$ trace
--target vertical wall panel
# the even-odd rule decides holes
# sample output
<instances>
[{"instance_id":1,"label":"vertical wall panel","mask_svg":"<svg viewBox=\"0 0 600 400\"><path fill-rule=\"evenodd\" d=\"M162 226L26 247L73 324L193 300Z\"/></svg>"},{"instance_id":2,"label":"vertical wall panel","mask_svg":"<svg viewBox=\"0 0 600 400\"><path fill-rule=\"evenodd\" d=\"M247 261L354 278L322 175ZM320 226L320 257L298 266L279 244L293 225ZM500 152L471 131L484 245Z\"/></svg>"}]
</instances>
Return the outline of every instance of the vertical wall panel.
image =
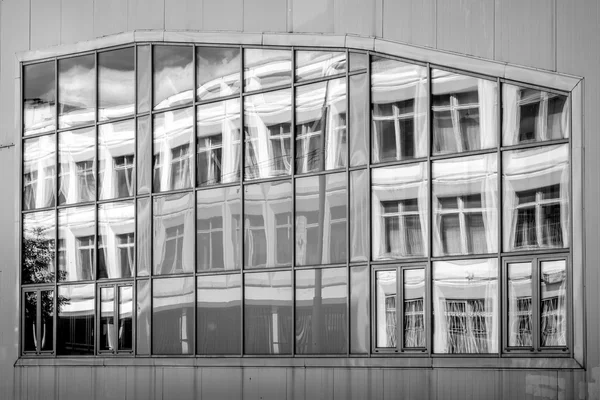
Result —
<instances>
[{"instance_id":1,"label":"vertical wall panel","mask_svg":"<svg viewBox=\"0 0 600 400\"><path fill-rule=\"evenodd\" d=\"M201 30L203 27L203 0L165 0L165 29L170 30Z\"/></svg>"},{"instance_id":2,"label":"vertical wall panel","mask_svg":"<svg viewBox=\"0 0 600 400\"><path fill-rule=\"evenodd\" d=\"M295 384L304 386L304 398L308 400L326 400L334 398L334 369L330 368L306 368L304 383L296 381Z\"/></svg>"},{"instance_id":3,"label":"vertical wall panel","mask_svg":"<svg viewBox=\"0 0 600 400\"><path fill-rule=\"evenodd\" d=\"M163 390L162 395L164 399L191 400L196 399L196 392L194 374L194 368L183 368L165 367L163 371Z\"/></svg>"},{"instance_id":4,"label":"vertical wall panel","mask_svg":"<svg viewBox=\"0 0 600 400\"><path fill-rule=\"evenodd\" d=\"M244 399L276 400L285 399L287 395L287 370L284 368L253 368L253 369L243 369L243 389L242 391Z\"/></svg>"},{"instance_id":5,"label":"vertical wall panel","mask_svg":"<svg viewBox=\"0 0 600 400\"><path fill-rule=\"evenodd\" d=\"M94 373L94 368L90 367L65 367L59 369L57 375L58 382L57 399L94 399L94 393L97 388L92 384L93 380L92 374Z\"/></svg>"},{"instance_id":6,"label":"vertical wall panel","mask_svg":"<svg viewBox=\"0 0 600 400\"><path fill-rule=\"evenodd\" d=\"M376 4L377 0L334 0L335 18L334 23L335 33L344 34L354 34L364 36L375 36L376 32L376 28L375 23L376 17L375 13L377 8Z\"/></svg>"},{"instance_id":7,"label":"vertical wall panel","mask_svg":"<svg viewBox=\"0 0 600 400\"><path fill-rule=\"evenodd\" d=\"M62 44L69 44L94 38L94 0L62 0L61 5L61 34L60 38Z\"/></svg>"},{"instance_id":8,"label":"vertical wall panel","mask_svg":"<svg viewBox=\"0 0 600 400\"><path fill-rule=\"evenodd\" d=\"M287 2L279 0L244 0L244 24L243 28L245 32L285 32L287 29Z\"/></svg>"},{"instance_id":9,"label":"vertical wall panel","mask_svg":"<svg viewBox=\"0 0 600 400\"><path fill-rule=\"evenodd\" d=\"M436 27L435 4L435 0L422 0L418 1L410 0L383 0L383 37L387 39L415 45L431 47L435 47L435 31Z\"/></svg>"},{"instance_id":10,"label":"vertical wall panel","mask_svg":"<svg viewBox=\"0 0 600 400\"><path fill-rule=\"evenodd\" d=\"M291 0L293 4L293 32L309 32L332 33L334 30L334 0Z\"/></svg>"},{"instance_id":11,"label":"vertical wall panel","mask_svg":"<svg viewBox=\"0 0 600 400\"><path fill-rule=\"evenodd\" d=\"M446 400L476 400L480 399L493 400L501 400L507 398L501 396L500 385L500 372L492 370L484 370L446 369L445 368L437 370L437 380L436 389L438 398Z\"/></svg>"},{"instance_id":12,"label":"vertical wall panel","mask_svg":"<svg viewBox=\"0 0 600 400\"><path fill-rule=\"evenodd\" d=\"M37 49L60 44L61 24L61 0L31 0L31 49Z\"/></svg>"},{"instance_id":13,"label":"vertical wall panel","mask_svg":"<svg viewBox=\"0 0 600 400\"><path fill-rule=\"evenodd\" d=\"M152 384L155 372L154 368L141 368L137 367L139 368L135 368L133 375L131 379L134 383L134 399L146 399L150 400L154 398L153 384ZM160 395L158 398L161 399Z\"/></svg>"},{"instance_id":14,"label":"vertical wall panel","mask_svg":"<svg viewBox=\"0 0 600 400\"><path fill-rule=\"evenodd\" d=\"M94 36L99 37L127 31L127 2L122 0L94 0Z\"/></svg>"},{"instance_id":15,"label":"vertical wall panel","mask_svg":"<svg viewBox=\"0 0 600 400\"><path fill-rule=\"evenodd\" d=\"M387 369L382 371L383 379L384 400L407 399L421 399L425 400L430 399L430 387L428 379L429 371L424 369L414 370Z\"/></svg>"},{"instance_id":16,"label":"vertical wall panel","mask_svg":"<svg viewBox=\"0 0 600 400\"><path fill-rule=\"evenodd\" d=\"M128 31L144 29L164 29L165 5L164 0L127 0L128 7L127 12L127 27Z\"/></svg>"},{"instance_id":17,"label":"vertical wall panel","mask_svg":"<svg viewBox=\"0 0 600 400\"><path fill-rule=\"evenodd\" d=\"M203 399L213 399L234 400L242 398L242 369L233 367L226 370L221 368L202 368L198 370L197 377L200 376L200 382L197 388L197 397Z\"/></svg>"},{"instance_id":18,"label":"vertical wall panel","mask_svg":"<svg viewBox=\"0 0 600 400\"><path fill-rule=\"evenodd\" d=\"M243 31L243 0L219 0L217 1L207 1L204 3L203 26L205 30L224 31Z\"/></svg>"},{"instance_id":19,"label":"vertical wall panel","mask_svg":"<svg viewBox=\"0 0 600 400\"><path fill-rule=\"evenodd\" d=\"M459 1L442 1L437 3L437 48L441 49L490 59L494 58L494 0L463 0Z\"/></svg>"}]
</instances>

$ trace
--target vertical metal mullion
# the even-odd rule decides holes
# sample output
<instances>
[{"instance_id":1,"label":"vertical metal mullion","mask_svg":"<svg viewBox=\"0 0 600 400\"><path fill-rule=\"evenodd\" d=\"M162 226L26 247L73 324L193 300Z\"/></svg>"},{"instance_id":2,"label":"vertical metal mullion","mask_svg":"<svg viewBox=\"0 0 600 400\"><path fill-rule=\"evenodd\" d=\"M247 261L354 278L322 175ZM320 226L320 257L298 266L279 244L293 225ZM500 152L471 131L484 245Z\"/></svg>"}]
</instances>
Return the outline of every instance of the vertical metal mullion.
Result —
<instances>
[{"instance_id":1,"label":"vertical metal mullion","mask_svg":"<svg viewBox=\"0 0 600 400\"><path fill-rule=\"evenodd\" d=\"M25 143L24 138L24 92L25 68L21 63L19 66L20 71L19 114L20 118L19 141L19 164L18 168L19 176L19 190L18 194L19 208L19 217L18 230L19 234L18 245L18 287L20 296L17 305L19 312L19 325L20 339L18 345L18 355L23 354L24 334L23 335L24 325L24 309L25 305L22 290L23 281L22 277L23 273L23 224L23 220L24 216L23 211L23 191L24 183L23 174L24 152L24 147Z\"/></svg>"},{"instance_id":2,"label":"vertical metal mullion","mask_svg":"<svg viewBox=\"0 0 600 400\"><path fill-rule=\"evenodd\" d=\"M508 273L503 267L502 257L501 257L503 242L503 223L502 219L503 213L502 170L502 154L501 150L502 140L502 85L499 77L496 79L497 91L497 119L496 124L497 130L496 134L497 140L497 194L498 198L497 219L498 228L497 247L498 245L496 266L498 266L498 287L497 291L500 298L498 302L499 308L499 315L494 317L499 325L498 334L498 356L501 357L503 353L503 347L505 332L505 321L503 317L505 310L504 296L505 294L503 287L509 283L503 276Z\"/></svg>"},{"instance_id":3,"label":"vertical metal mullion","mask_svg":"<svg viewBox=\"0 0 600 400\"><path fill-rule=\"evenodd\" d=\"M197 71L196 46L192 44L191 46L193 62L192 64L193 70L193 83L192 100L193 122L192 161L193 159L191 176L192 178L193 197L194 235L194 258L194 263L193 267L194 271L193 278L194 303L193 308L193 338L191 342L193 343L193 357L198 353L197 333L196 332L197 328L198 308L197 271L197 260L198 256L197 241L197 198L198 192L196 191L197 185L197 108L196 103L197 95Z\"/></svg>"},{"instance_id":4,"label":"vertical metal mullion","mask_svg":"<svg viewBox=\"0 0 600 400\"><path fill-rule=\"evenodd\" d=\"M93 276L93 280L95 280L96 295L101 301L100 292L98 288L99 266L99 248L98 244L99 240L99 219L98 204L100 188L99 175L99 142L98 125L99 113L98 109L99 101L99 72L98 51L95 51L95 121L94 125L95 143L95 205L94 203L95 221L94 259ZM98 342L100 335L100 315L101 311L99 301L96 302L98 308L95 313L96 317L94 328L97 340L94 341L94 354L98 356L99 350Z\"/></svg>"},{"instance_id":5,"label":"vertical metal mullion","mask_svg":"<svg viewBox=\"0 0 600 400\"><path fill-rule=\"evenodd\" d=\"M372 198L371 181L372 141L372 133L373 129L371 105L372 100L371 65L371 52L366 53L367 61L367 69L366 73L367 89L367 104L362 106L366 106L365 115L367 126L365 134L368 136L367 141L368 145L367 152L367 217L368 221L367 238L368 243L367 250L368 252L367 257L368 281L369 293L368 300L369 302L368 309L370 313L368 319L370 326L369 332L368 347L369 351L367 356L371 357L374 349L374 342L373 338L376 333L375 328L376 324L373 323L376 317L375 307L373 299L375 295L373 273L371 270L372 250Z\"/></svg>"},{"instance_id":6,"label":"vertical metal mullion","mask_svg":"<svg viewBox=\"0 0 600 400\"><path fill-rule=\"evenodd\" d=\"M36 294L36 350L36 354L40 354L42 349L41 346L41 338L42 340L41 331L42 333L41 326L41 320L42 306L41 289L37 289Z\"/></svg>"},{"instance_id":7,"label":"vertical metal mullion","mask_svg":"<svg viewBox=\"0 0 600 400\"><path fill-rule=\"evenodd\" d=\"M405 268L401 266L396 268L397 274L397 279L396 283L397 289L396 313L397 317L397 330L396 335L397 339L396 352L399 353L405 353L404 344L404 274Z\"/></svg>"},{"instance_id":8,"label":"vertical metal mullion","mask_svg":"<svg viewBox=\"0 0 600 400\"><path fill-rule=\"evenodd\" d=\"M244 277L245 257L245 234L244 230L245 224L245 189L243 184L245 176L245 167L244 163L245 159L245 121L244 114L245 110L244 99L244 49L240 45L240 80L239 109L240 115L239 119L240 127L240 132L239 136L240 144L239 167L240 212L240 231L238 239L240 242L240 287L240 342L240 356L244 357L245 351L244 347L245 341L245 281Z\"/></svg>"},{"instance_id":9,"label":"vertical metal mullion","mask_svg":"<svg viewBox=\"0 0 600 400\"><path fill-rule=\"evenodd\" d=\"M133 110L135 135L134 136L134 171L133 175L134 183L133 204L134 210L134 264L131 301L132 303L132 310L131 314L132 322L132 351L131 356L137 357L137 300L138 260L138 191L139 184L138 179L138 169L139 164L138 143L138 87L139 83L138 78L138 47L135 43L133 47L134 67L134 105Z\"/></svg>"},{"instance_id":10,"label":"vertical metal mullion","mask_svg":"<svg viewBox=\"0 0 600 400\"><path fill-rule=\"evenodd\" d=\"M59 150L59 135L58 131L59 123L59 85L58 80L59 76L58 69L58 60L54 58L55 80L55 96L56 96L54 113L55 115L55 131L54 135L55 139L55 195L54 203L55 225L55 242L54 267L55 271L54 278L54 288L53 305L54 313L53 336L53 343L54 357L56 357L57 353L58 308L58 290L59 264L59 228L58 211L59 191L60 187L59 183L60 177Z\"/></svg>"},{"instance_id":11,"label":"vertical metal mullion","mask_svg":"<svg viewBox=\"0 0 600 400\"><path fill-rule=\"evenodd\" d=\"M428 242L427 247L427 262L425 270L425 276L427 280L426 289L426 298L424 302L425 322L425 326L427 341L427 353L430 357L433 353L433 339L434 329L433 325L434 321L433 314L433 262L432 264L434 227L433 220L434 216L433 205L433 188L432 165L431 157L433 149L433 135L432 122L433 118L432 105L432 81L431 64L427 63L427 116L426 120L427 144L427 205L428 209L427 216L427 223L428 233L427 238Z\"/></svg>"},{"instance_id":12,"label":"vertical metal mullion","mask_svg":"<svg viewBox=\"0 0 600 400\"><path fill-rule=\"evenodd\" d=\"M148 333L149 339L148 357L152 357L153 353L153 292L154 270L154 223L153 219L154 215L154 172L154 116L153 112L154 104L154 44L149 44L150 61L149 70L150 80L149 113L148 115L149 121L150 159L150 188L149 192L150 230L150 252L149 259L150 263L149 268L148 284L149 296L149 326L150 328Z\"/></svg>"},{"instance_id":13,"label":"vertical metal mullion","mask_svg":"<svg viewBox=\"0 0 600 400\"><path fill-rule=\"evenodd\" d=\"M541 276L540 272L541 266L539 258L536 256L531 260L532 276L533 280L532 301L533 337L534 335L533 344L533 352L538 353L540 350L540 338L541 334L540 327L541 329L540 296L541 291L540 288L541 283L540 276Z\"/></svg>"},{"instance_id":14,"label":"vertical metal mullion","mask_svg":"<svg viewBox=\"0 0 600 400\"><path fill-rule=\"evenodd\" d=\"M349 66L349 52L346 48L346 74L345 78L346 88L346 169L346 188L347 192L346 217L346 267L346 275L347 279L346 284L346 338L347 342L346 346L347 350L346 355L350 357L351 351L351 312L350 308L351 294L351 273L350 269L351 251L351 218L350 214L351 200L351 180L349 168L351 155L350 131L351 127L350 124L351 120L350 115L350 89Z\"/></svg>"},{"instance_id":15,"label":"vertical metal mullion","mask_svg":"<svg viewBox=\"0 0 600 400\"><path fill-rule=\"evenodd\" d=\"M290 141L290 160L292 191L292 249L291 272L292 306L292 330L291 335L292 353L292 357L296 357L296 278L295 274L296 258L296 197L295 174L296 142L296 90L295 80L296 66L296 50L293 45L291 48L292 57L291 55L291 114Z\"/></svg>"}]
</instances>

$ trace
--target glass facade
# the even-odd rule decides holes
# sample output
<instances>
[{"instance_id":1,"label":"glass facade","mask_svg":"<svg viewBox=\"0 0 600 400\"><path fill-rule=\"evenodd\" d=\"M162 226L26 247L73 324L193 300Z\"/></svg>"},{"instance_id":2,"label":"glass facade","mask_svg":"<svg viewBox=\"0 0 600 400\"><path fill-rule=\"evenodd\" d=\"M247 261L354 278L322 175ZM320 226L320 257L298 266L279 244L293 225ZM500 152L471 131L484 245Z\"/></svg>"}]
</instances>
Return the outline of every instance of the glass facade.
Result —
<instances>
[{"instance_id":1,"label":"glass facade","mask_svg":"<svg viewBox=\"0 0 600 400\"><path fill-rule=\"evenodd\" d=\"M571 355L571 213L570 96L504 81L364 52L320 49L142 44L23 65L22 141L21 346L23 356L271 356L404 357L480 355L493 357L534 354Z\"/></svg>"}]
</instances>

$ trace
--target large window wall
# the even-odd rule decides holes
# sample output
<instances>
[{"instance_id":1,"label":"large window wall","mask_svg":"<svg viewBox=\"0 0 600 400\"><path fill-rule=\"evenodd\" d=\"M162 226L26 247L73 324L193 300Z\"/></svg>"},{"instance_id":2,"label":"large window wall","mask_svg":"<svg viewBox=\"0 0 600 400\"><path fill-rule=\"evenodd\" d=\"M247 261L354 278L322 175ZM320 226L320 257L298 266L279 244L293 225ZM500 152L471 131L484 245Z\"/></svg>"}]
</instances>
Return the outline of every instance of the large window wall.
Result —
<instances>
[{"instance_id":1,"label":"large window wall","mask_svg":"<svg viewBox=\"0 0 600 400\"><path fill-rule=\"evenodd\" d=\"M571 356L571 239L570 98L565 93L376 54L343 49L281 48L142 43L23 65L21 348L23 356L300 356L413 357L476 354L496 357Z\"/></svg>"}]
</instances>

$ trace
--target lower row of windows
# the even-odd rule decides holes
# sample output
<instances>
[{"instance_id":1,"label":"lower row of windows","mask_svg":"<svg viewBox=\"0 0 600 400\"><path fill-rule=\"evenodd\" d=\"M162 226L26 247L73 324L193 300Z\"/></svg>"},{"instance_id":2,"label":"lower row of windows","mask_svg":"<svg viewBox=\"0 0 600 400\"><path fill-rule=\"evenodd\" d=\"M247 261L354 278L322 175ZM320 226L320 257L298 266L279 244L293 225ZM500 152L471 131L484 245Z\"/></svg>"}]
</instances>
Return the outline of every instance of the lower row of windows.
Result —
<instances>
[{"instance_id":1,"label":"lower row of windows","mask_svg":"<svg viewBox=\"0 0 600 400\"><path fill-rule=\"evenodd\" d=\"M57 296L54 289L41 287L23 292L23 354L95 355L100 354L175 355L251 355L292 354L294 340L296 354L310 354L425 353L431 345L433 353L468 354L498 353L500 344L505 352L566 352L568 340L567 300L567 262L565 256L504 259L500 275L497 258L433 262L430 287L424 265L392 265L372 267L370 274L367 266L335 268L308 269L293 271L249 273L242 274L165 278L106 284L72 284L59 286ZM500 308L504 313L501 323Z\"/></svg>"}]
</instances>

